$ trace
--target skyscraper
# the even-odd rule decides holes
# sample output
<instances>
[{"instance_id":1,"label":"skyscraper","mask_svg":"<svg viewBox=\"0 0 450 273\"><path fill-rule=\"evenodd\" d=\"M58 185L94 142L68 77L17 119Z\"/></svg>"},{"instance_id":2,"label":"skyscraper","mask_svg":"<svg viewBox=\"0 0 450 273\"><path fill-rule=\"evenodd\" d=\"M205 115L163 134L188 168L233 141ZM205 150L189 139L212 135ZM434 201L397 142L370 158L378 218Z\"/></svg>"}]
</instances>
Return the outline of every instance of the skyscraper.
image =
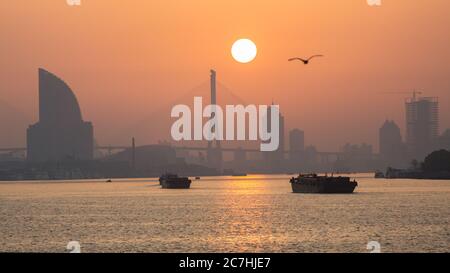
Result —
<instances>
[{"instance_id":1,"label":"skyscraper","mask_svg":"<svg viewBox=\"0 0 450 273\"><path fill-rule=\"evenodd\" d=\"M439 149L445 149L450 151L450 129L446 129L443 134L439 137L438 146Z\"/></svg>"},{"instance_id":2,"label":"skyscraper","mask_svg":"<svg viewBox=\"0 0 450 273\"><path fill-rule=\"evenodd\" d=\"M93 158L93 127L91 123L83 121L79 105L75 95L66 83L53 74L43 69L39 69L39 122L30 126L27 131L27 154L28 160L37 162L48 161L55 161L67 158L89 160Z\"/></svg>"},{"instance_id":3,"label":"skyscraper","mask_svg":"<svg viewBox=\"0 0 450 273\"><path fill-rule=\"evenodd\" d=\"M404 159L405 151L404 146L401 134L400 129L394 121L386 120L382 127L379 130L379 146L381 159L389 166L394 167L398 167L404 164L405 158Z\"/></svg>"},{"instance_id":4,"label":"skyscraper","mask_svg":"<svg viewBox=\"0 0 450 273\"><path fill-rule=\"evenodd\" d=\"M304 133L302 130L296 129L294 129L289 132L289 156L290 160L299 161L300 161L302 152L303 152L305 148Z\"/></svg>"},{"instance_id":5,"label":"skyscraper","mask_svg":"<svg viewBox=\"0 0 450 273\"><path fill-rule=\"evenodd\" d=\"M282 165L282 160L284 160L285 142L285 135L284 131L285 129L285 125L284 116L283 116L280 111L279 116L279 144L278 148L274 151L266 152L263 153L265 159L273 168L277 168L278 165ZM267 112L267 127L268 131L272 131L272 124L271 115L272 107L268 107ZM273 102L272 105L274 105Z\"/></svg>"},{"instance_id":6,"label":"skyscraper","mask_svg":"<svg viewBox=\"0 0 450 273\"><path fill-rule=\"evenodd\" d=\"M285 146L285 120L284 116L283 116L280 111L279 124L280 124L279 133L279 150L278 148L279 157L282 159L284 159Z\"/></svg>"},{"instance_id":7,"label":"skyscraper","mask_svg":"<svg viewBox=\"0 0 450 273\"><path fill-rule=\"evenodd\" d=\"M406 108L406 131L407 129L406 141L410 155L417 160L422 160L426 155L432 151L436 143L439 133L439 116L438 98L426 97L420 98L412 97L414 98L407 99L405 104Z\"/></svg>"},{"instance_id":8,"label":"skyscraper","mask_svg":"<svg viewBox=\"0 0 450 273\"><path fill-rule=\"evenodd\" d=\"M305 146L304 136L304 132L302 130L296 129L294 129L290 131L289 135L289 139L290 151L303 151Z\"/></svg>"}]
</instances>

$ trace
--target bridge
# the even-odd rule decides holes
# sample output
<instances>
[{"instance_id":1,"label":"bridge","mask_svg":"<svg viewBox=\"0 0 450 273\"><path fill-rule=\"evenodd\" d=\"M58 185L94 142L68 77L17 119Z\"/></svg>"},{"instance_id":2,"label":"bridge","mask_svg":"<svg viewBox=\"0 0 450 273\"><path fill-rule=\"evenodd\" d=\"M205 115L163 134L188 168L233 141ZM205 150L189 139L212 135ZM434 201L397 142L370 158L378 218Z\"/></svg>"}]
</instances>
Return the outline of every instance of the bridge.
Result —
<instances>
[{"instance_id":1,"label":"bridge","mask_svg":"<svg viewBox=\"0 0 450 273\"><path fill-rule=\"evenodd\" d=\"M26 152L27 149L26 148L18 147L14 147L12 148L0 148L0 153L11 153L22 152Z\"/></svg>"},{"instance_id":2,"label":"bridge","mask_svg":"<svg viewBox=\"0 0 450 273\"><path fill-rule=\"evenodd\" d=\"M246 148L225 148L221 147L220 150L223 152L236 152L240 151L250 153L258 153L262 152L258 149ZM129 149L131 149L131 146L118 146L112 145L110 146L97 146L93 149L98 150L119 151ZM188 151L207 151L209 147L200 147L178 146L169 146L176 150L183 151L181 150ZM0 148L0 153L7 153L26 152L28 148L22 147L12 147L10 148ZM316 154L320 156L337 156L342 155L342 152L317 152ZM285 153L290 153L289 149L282 152ZM147 145L141 145L144 146L149 146Z\"/></svg>"},{"instance_id":3,"label":"bridge","mask_svg":"<svg viewBox=\"0 0 450 273\"><path fill-rule=\"evenodd\" d=\"M107 146L97 146L93 149L99 151L103 150L108 151L109 156L115 152L123 151L128 149L132 149L132 146L120 145L111 145ZM259 149L251 148L230 148L220 147L220 150L222 153L227 152L236 153L234 152L253 153L263 153ZM332 158L338 158L344 153L340 152L319 152L319 151L314 154L318 157L321 158L322 162L328 162ZM179 146L169 146L177 151L198 151L207 152L212 148L208 147L201 147ZM11 148L0 148L0 153L16 153L21 152L25 153L28 149L24 147L13 147ZM288 154L292 151L286 150L283 151L284 154ZM149 146L147 145L141 145L144 146Z\"/></svg>"},{"instance_id":4,"label":"bridge","mask_svg":"<svg viewBox=\"0 0 450 273\"><path fill-rule=\"evenodd\" d=\"M239 152L245 155L248 153L262 153L259 149L239 148L224 148L219 141L210 142L204 147L173 146L171 147L178 151L204 151L207 155L209 164L213 165L219 169L222 161L222 154L225 152ZM217 105L216 76L216 71L211 70L210 82L211 100L211 105ZM114 152L131 149L132 145L118 146L111 145L107 146L97 146L93 149L106 151L109 156ZM317 152L313 155L321 159L322 162L329 162L330 158L337 159L343 154L340 152ZM10 148L0 148L0 153L26 153L27 149L23 147L14 147ZM228 89L229 88L224 87L225 92L233 97L233 100L245 105L245 101ZM285 146L281 146L279 151L275 152L285 154L291 151L285 150ZM284 125L279 130L285 130Z\"/></svg>"}]
</instances>

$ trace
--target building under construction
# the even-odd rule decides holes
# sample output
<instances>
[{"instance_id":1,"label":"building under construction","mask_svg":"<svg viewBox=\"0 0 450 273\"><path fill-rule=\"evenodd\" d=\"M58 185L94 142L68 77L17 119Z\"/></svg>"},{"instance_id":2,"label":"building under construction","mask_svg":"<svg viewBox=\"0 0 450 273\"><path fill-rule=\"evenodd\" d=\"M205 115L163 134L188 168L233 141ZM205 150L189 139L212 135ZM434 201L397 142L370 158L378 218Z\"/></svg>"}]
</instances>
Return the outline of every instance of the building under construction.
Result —
<instances>
[{"instance_id":1,"label":"building under construction","mask_svg":"<svg viewBox=\"0 0 450 273\"><path fill-rule=\"evenodd\" d=\"M415 92L413 97L407 99L405 103L406 109L406 141L408 148L411 157L418 160L423 160L423 158L433 150L439 135L439 105L437 97L416 97Z\"/></svg>"}]
</instances>

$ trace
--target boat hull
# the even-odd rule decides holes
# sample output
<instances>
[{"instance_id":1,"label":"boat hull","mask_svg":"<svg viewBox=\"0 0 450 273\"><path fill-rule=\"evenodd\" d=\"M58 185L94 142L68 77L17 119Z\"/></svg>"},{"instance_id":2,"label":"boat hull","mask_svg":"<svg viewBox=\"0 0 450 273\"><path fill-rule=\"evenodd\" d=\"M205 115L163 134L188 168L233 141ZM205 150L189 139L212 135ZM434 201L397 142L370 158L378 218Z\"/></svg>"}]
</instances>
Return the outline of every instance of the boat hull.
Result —
<instances>
[{"instance_id":1,"label":"boat hull","mask_svg":"<svg viewBox=\"0 0 450 273\"><path fill-rule=\"evenodd\" d=\"M315 173L310 175L301 175L297 178L292 178L290 181L292 188L293 193L313 193L336 194L346 194L353 193L358 184L356 181L350 181L350 177L341 177L317 176Z\"/></svg>"},{"instance_id":2,"label":"boat hull","mask_svg":"<svg viewBox=\"0 0 450 273\"><path fill-rule=\"evenodd\" d=\"M340 185L336 183L332 182L319 182L314 184L302 183L291 183L293 193L312 193L335 194L348 194L353 193L357 185L357 182L350 182L347 184Z\"/></svg>"},{"instance_id":3,"label":"boat hull","mask_svg":"<svg viewBox=\"0 0 450 273\"><path fill-rule=\"evenodd\" d=\"M160 183L162 188L165 189L189 189L191 184L191 180L187 179L188 180L182 179L178 179L180 180L161 180Z\"/></svg>"}]
</instances>

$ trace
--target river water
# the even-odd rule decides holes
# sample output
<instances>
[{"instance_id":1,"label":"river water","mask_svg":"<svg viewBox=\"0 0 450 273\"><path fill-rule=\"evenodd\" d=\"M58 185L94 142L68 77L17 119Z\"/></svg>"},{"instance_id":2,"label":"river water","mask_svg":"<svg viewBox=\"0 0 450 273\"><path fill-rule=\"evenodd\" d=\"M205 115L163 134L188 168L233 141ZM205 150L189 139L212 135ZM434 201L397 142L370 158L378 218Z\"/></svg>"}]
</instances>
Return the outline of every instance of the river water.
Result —
<instances>
[{"instance_id":1,"label":"river water","mask_svg":"<svg viewBox=\"0 0 450 273\"><path fill-rule=\"evenodd\" d=\"M378 241L382 252L450 252L450 181L406 180L373 179L373 174L354 174L359 186L353 195L338 195L296 194L291 192L288 175L250 175L246 177L205 177L200 180L194 180L190 190L165 190L160 188L156 179L122 179L107 183L102 181L0 182L0 251L53 252L67 252L66 247L69 241L78 241L82 252L367 252L368 241Z\"/></svg>"}]
</instances>

